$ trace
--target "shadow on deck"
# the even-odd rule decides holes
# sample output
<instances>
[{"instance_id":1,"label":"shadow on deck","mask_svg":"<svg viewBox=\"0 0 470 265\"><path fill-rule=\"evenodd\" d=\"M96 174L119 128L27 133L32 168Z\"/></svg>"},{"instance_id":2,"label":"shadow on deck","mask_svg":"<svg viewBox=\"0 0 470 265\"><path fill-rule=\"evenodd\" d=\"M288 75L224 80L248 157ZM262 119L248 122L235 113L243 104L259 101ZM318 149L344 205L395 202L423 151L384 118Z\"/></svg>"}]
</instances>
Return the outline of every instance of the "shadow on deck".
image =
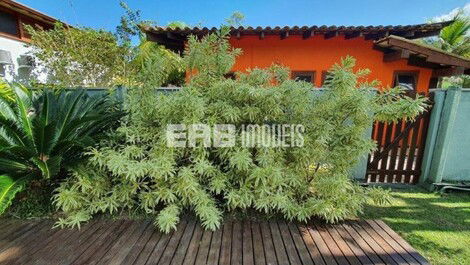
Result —
<instances>
[{"instance_id":1,"label":"shadow on deck","mask_svg":"<svg viewBox=\"0 0 470 265\"><path fill-rule=\"evenodd\" d=\"M226 222L217 232L204 231L196 221L191 219L181 221L177 230L168 234L161 234L149 221L107 220L95 220L79 229L51 229L52 221L30 222L2 219L0 223L0 264L157 264L277 264L281 265L296 264L428 264L426 260L382 221L369 220L365 221L350 221L334 225L326 225L314 223L307 225L298 225L281 221L262 222L240 221Z\"/></svg>"}]
</instances>

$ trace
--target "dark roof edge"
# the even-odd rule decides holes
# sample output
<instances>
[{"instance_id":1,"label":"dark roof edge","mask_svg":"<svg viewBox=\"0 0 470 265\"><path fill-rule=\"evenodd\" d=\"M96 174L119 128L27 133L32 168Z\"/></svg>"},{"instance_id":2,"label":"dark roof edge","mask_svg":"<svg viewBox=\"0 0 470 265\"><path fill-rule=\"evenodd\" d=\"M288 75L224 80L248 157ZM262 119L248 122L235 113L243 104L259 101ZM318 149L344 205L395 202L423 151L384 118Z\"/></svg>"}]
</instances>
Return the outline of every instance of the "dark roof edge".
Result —
<instances>
[{"instance_id":1,"label":"dark roof edge","mask_svg":"<svg viewBox=\"0 0 470 265\"><path fill-rule=\"evenodd\" d=\"M347 34L350 33L361 33L374 34L389 33L389 35L397 35L412 39L437 35L441 29L453 22L454 21L446 21L442 22L410 25L383 26L381 25L375 26L328 26L324 25L320 26L295 26L291 27L287 26L282 27L278 26L274 27L230 27L232 35L240 34L253 35L262 33L265 35L278 35L285 32L288 32L293 35L300 35L307 31L312 31L322 33L327 33L338 32ZM184 36L193 34L196 35L202 35L214 32L219 29L215 27L210 28L204 27L200 28L196 27L191 28L187 27L183 28L178 28L158 27L144 27L141 28L145 33L160 34L172 33Z\"/></svg>"},{"instance_id":2,"label":"dark roof edge","mask_svg":"<svg viewBox=\"0 0 470 265\"><path fill-rule=\"evenodd\" d=\"M456 67L462 67L464 71L468 71L470 68L470 58L463 57L458 55L447 52L438 48L401 37L392 35L376 41L373 43L378 47L389 50L387 52L391 58L394 52L404 50L406 51L405 56L400 58L409 58L411 54L413 56L418 56L423 62L436 65L438 67L442 67L446 65ZM403 56L403 52L399 54Z\"/></svg>"},{"instance_id":3,"label":"dark roof edge","mask_svg":"<svg viewBox=\"0 0 470 265\"><path fill-rule=\"evenodd\" d=\"M61 21L60 20L45 14L37 10L15 1L9 0L4 0L0 1L0 6L14 10L23 14L24 15L32 17L41 20L46 23L50 24L54 24L56 22L60 22L67 26L70 26L66 23Z\"/></svg>"}]
</instances>

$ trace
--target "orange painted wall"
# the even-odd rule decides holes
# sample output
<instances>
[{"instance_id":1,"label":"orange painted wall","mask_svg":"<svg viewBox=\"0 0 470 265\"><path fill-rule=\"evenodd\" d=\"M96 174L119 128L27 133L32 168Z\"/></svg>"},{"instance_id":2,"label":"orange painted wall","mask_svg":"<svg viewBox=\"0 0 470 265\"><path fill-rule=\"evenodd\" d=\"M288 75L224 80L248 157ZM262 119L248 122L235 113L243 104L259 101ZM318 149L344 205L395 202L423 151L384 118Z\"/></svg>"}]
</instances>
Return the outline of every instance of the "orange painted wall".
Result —
<instances>
[{"instance_id":1,"label":"orange painted wall","mask_svg":"<svg viewBox=\"0 0 470 265\"><path fill-rule=\"evenodd\" d=\"M364 40L362 37L345 40L343 36L340 36L325 40L323 35L317 35L305 40L300 36L290 36L283 40L278 36L267 36L261 41L258 36L243 36L239 39L233 36L230 40L233 47L242 48L243 54L238 57L236 63L233 68L233 71L245 71L246 69L258 67L268 67L274 62L279 63L288 67L293 71L316 71L315 86L321 87L321 72L329 69L334 63L339 62L341 57L348 55L354 56L357 60L356 66L359 68L367 68L372 71L368 78L370 81L376 79L380 81L383 87L392 86L393 82L393 75L394 71L419 71L418 78L418 92L427 92L432 71L433 70L409 65L405 59L387 63L383 62L383 53L373 49L373 42Z\"/></svg>"}]
</instances>

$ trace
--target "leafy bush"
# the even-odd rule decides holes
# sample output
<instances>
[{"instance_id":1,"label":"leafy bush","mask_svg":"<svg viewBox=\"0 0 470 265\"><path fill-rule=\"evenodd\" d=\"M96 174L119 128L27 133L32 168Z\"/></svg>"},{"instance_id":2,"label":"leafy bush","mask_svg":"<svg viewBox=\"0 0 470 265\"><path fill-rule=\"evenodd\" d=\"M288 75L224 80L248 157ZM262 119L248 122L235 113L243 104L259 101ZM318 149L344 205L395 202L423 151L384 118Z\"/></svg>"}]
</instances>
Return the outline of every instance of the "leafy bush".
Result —
<instances>
[{"instance_id":1,"label":"leafy bush","mask_svg":"<svg viewBox=\"0 0 470 265\"><path fill-rule=\"evenodd\" d=\"M10 205L16 193L22 190L25 184L34 179L50 179L56 176L62 168L78 163L82 150L87 147L93 145L98 136L121 116L120 111L111 111L112 104L105 95L93 97L88 96L85 90L76 90L72 92L67 92L62 90L55 93L47 90L38 93L34 93L21 85L15 85L13 89L14 101L8 101L0 96L0 215Z\"/></svg>"},{"instance_id":2,"label":"leafy bush","mask_svg":"<svg viewBox=\"0 0 470 265\"><path fill-rule=\"evenodd\" d=\"M155 224L163 231L167 232L175 228L181 213L187 209L193 210L205 228L212 229L219 227L224 211L255 209L261 212L279 213L289 220L305 221L314 216L333 222L357 215L368 201L385 202L385 194L377 189L367 190L354 183L347 175L359 159L375 148L375 143L364 135L375 119L394 120L404 117L413 118L425 109L425 98L407 98L399 88L378 94L370 90L371 84L358 81L367 75L367 70L354 71L355 59L348 57L332 67L324 92L313 92L312 84L289 80L289 71L282 66L274 65L268 69L254 69L245 73L239 73L236 80L223 78L230 70L240 50L230 48L227 38L227 29L223 28L220 32L206 36L201 40L189 38L185 61L191 75L191 82L179 92L167 94L157 93L149 88L131 90L127 104L128 116L112 138L89 152L90 161L73 169L73 177L63 182L54 198L55 204L67 215L57 223L63 226L75 226L101 212L115 212L121 209L142 209L155 216ZM244 147L237 142L236 147L218 148L208 147L182 148L166 147L166 129L168 124L232 124L236 126L237 139L252 132L241 126L247 124L301 124L305 127L303 147ZM269 137L281 137L275 132L267 132Z\"/></svg>"},{"instance_id":3,"label":"leafy bush","mask_svg":"<svg viewBox=\"0 0 470 265\"><path fill-rule=\"evenodd\" d=\"M58 84L64 87L78 87L82 86L91 87L106 87L115 84L115 80L122 76L125 71L125 63L128 52L127 48L118 44L115 36L110 32L88 28L75 28L67 27L60 23L56 23L53 29L47 30L26 25L26 30L31 35L32 55L40 61L38 61L42 67L38 67L33 74L40 76L43 71L47 71L48 75L47 83L54 84Z\"/></svg>"},{"instance_id":4,"label":"leafy bush","mask_svg":"<svg viewBox=\"0 0 470 265\"><path fill-rule=\"evenodd\" d=\"M47 80L35 80L47 83L47 87L56 86L64 88L79 87L114 87L119 85L130 86L140 86L144 83L150 86L155 79L159 80L158 85L180 85L184 80L184 70L181 63L181 57L175 53L154 42L148 41L145 35L140 31L139 27L151 22L141 20L139 11L130 10L125 4L121 3L127 14L121 18L121 24L117 28L116 34L103 30L98 30L79 26L71 28L60 23L55 24L53 29L47 30L26 25L26 30L31 36L32 55L36 58L39 65L33 74L38 79L47 73ZM160 64L164 65L166 71L159 73L164 75L154 76L153 68ZM135 35L139 35L140 41L137 46L131 44L131 37Z\"/></svg>"}]
</instances>

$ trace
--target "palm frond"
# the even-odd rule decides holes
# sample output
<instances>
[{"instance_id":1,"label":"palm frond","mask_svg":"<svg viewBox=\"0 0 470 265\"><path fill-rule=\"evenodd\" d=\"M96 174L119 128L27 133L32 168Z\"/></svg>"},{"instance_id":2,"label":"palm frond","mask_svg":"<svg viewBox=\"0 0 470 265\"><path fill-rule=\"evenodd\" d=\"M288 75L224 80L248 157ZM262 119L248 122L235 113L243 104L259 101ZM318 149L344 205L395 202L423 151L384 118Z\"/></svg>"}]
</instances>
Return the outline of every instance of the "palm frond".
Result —
<instances>
[{"instance_id":1,"label":"palm frond","mask_svg":"<svg viewBox=\"0 0 470 265\"><path fill-rule=\"evenodd\" d=\"M17 193L23 190L24 186L32 177L31 175L26 175L22 177L16 178L11 177L6 175L0 175L0 215L4 213L4 212L11 204L14 198Z\"/></svg>"}]
</instances>

